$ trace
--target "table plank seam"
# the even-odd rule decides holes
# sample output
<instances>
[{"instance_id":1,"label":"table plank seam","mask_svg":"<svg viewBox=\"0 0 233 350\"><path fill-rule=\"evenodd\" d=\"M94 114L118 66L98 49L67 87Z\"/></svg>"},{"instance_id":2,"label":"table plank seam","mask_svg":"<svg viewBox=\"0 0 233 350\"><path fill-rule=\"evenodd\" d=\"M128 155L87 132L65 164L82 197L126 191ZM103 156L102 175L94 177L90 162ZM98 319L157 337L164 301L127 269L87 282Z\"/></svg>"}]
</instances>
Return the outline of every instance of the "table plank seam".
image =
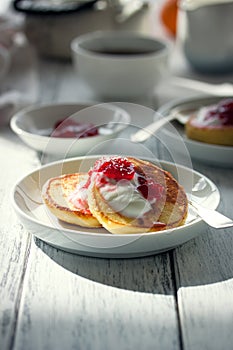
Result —
<instances>
[{"instance_id":1,"label":"table plank seam","mask_svg":"<svg viewBox=\"0 0 233 350\"><path fill-rule=\"evenodd\" d=\"M177 318L178 332L178 337L180 344L180 350L184 350L184 346L182 330L181 318L180 316L178 298L178 284L176 278L175 266L174 251L172 250L173 251L169 252L170 265L171 271L171 278L173 285L174 295L176 311Z\"/></svg>"},{"instance_id":2,"label":"table plank seam","mask_svg":"<svg viewBox=\"0 0 233 350\"><path fill-rule=\"evenodd\" d=\"M19 312L23 290L24 282L27 269L28 262L31 251L32 235L29 233L27 241L26 250L24 256L24 262L18 290L15 306L14 315L15 313L14 321L12 329L12 334L10 338L11 339L9 345L9 350L13 350L15 346L15 340L17 332L17 328Z\"/></svg>"}]
</instances>

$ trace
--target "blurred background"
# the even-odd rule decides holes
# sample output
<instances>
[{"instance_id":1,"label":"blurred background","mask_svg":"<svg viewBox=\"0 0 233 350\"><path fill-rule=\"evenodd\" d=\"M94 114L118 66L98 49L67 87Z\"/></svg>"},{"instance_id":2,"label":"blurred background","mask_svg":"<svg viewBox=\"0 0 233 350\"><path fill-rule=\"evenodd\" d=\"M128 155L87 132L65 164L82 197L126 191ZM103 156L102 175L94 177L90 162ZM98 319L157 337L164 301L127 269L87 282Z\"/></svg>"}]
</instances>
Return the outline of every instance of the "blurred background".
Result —
<instances>
[{"instance_id":1,"label":"blurred background","mask_svg":"<svg viewBox=\"0 0 233 350\"><path fill-rule=\"evenodd\" d=\"M176 36L176 21L177 7L176 0L89 0L1 0L0 11L2 14L8 12L23 19L23 31L30 43L35 46L39 54L44 56L65 59L70 57L70 43L72 39L78 35L97 30L127 30L156 35L157 36L161 35L160 28L156 25L157 17L162 24L162 30L164 30L164 35L168 35L171 38ZM1 18L0 26L4 22L4 18ZM161 8L155 7L155 5Z\"/></svg>"},{"instance_id":2,"label":"blurred background","mask_svg":"<svg viewBox=\"0 0 233 350\"><path fill-rule=\"evenodd\" d=\"M17 80L20 76L20 90L24 92L22 104L35 101L36 92L35 86L44 82L48 79L50 69L62 79L62 74L66 72L66 79L70 79L69 85L73 83L79 93L78 98L92 99L79 83L78 79L72 76L71 51L70 44L72 39L83 34L97 30L130 31L142 33L166 41L170 46L169 64L166 77L162 81L163 86L156 91L156 103L152 106L157 107L171 99L196 92L195 84L181 81L169 79L174 77L194 79L211 83L233 82L233 70L233 0L228 0L82 0L0 0L0 47L1 51L0 64L1 92L14 88L18 91ZM75 90L68 94L67 89L59 99L76 100ZM41 99L47 98L40 90ZM14 102L19 97L14 95ZM54 100L54 95L49 98ZM22 93L19 100L22 101Z\"/></svg>"}]
</instances>

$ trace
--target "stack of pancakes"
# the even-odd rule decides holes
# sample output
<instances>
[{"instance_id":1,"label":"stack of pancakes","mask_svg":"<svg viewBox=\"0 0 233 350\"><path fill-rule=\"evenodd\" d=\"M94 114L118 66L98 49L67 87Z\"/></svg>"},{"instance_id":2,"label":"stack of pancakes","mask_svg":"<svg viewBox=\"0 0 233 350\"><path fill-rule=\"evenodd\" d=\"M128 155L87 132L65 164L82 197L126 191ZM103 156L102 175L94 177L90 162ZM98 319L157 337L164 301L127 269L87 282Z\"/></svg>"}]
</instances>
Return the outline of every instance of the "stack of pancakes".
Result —
<instances>
[{"instance_id":1,"label":"stack of pancakes","mask_svg":"<svg viewBox=\"0 0 233 350\"><path fill-rule=\"evenodd\" d=\"M124 179L114 178L114 171L108 179L108 173L101 170L109 160L115 162L122 161L122 157L104 157L98 161L88 173L79 173L63 175L49 179L43 187L43 198L46 205L53 214L59 219L63 221L85 227L99 227L103 226L109 232L118 234L138 233L158 231L176 227L184 224L187 216L188 208L188 203L186 195L183 188L174 178L170 173L147 161L129 157L123 159L133 166L134 176L132 179ZM84 197L80 192L85 191ZM114 201L108 200L112 196ZM123 166L122 162L120 172Z\"/></svg>"}]
</instances>

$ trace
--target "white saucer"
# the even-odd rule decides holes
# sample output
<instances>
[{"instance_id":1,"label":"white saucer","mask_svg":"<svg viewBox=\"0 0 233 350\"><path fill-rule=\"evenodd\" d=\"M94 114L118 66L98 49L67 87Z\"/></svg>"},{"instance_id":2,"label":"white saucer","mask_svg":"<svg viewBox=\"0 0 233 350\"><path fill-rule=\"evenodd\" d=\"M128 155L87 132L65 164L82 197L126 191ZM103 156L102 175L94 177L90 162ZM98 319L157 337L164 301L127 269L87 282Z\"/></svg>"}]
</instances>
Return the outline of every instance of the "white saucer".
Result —
<instances>
[{"instance_id":1,"label":"white saucer","mask_svg":"<svg viewBox=\"0 0 233 350\"><path fill-rule=\"evenodd\" d=\"M51 163L38 169L27 175L16 184L13 190L13 206L20 219L32 234L51 245L63 250L83 255L102 257L125 258L150 255L159 253L173 248L188 241L203 232L204 232L205 224L190 208L186 224L178 228L153 233L114 235L109 233L103 229L89 229L63 223L55 218L48 210L43 203L41 196L41 188L47 179L53 177L66 173L71 173L79 171L87 171L94 162L99 156L93 157L82 157ZM194 185L202 179L205 183L204 189L195 194L195 200L209 208L215 209L218 206L220 199L219 191L216 187L208 178L197 172L185 167L176 165L168 162L158 161L150 159L150 160L172 173L188 193Z\"/></svg>"}]
</instances>

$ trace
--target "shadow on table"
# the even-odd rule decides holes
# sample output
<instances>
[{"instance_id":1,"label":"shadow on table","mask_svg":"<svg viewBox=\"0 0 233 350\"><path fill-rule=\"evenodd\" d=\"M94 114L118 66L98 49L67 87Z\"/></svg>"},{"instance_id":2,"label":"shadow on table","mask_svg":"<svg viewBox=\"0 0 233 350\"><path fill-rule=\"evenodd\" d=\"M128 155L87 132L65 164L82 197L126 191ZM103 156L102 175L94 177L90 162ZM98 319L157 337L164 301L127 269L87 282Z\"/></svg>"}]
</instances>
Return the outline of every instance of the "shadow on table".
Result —
<instances>
[{"instance_id":1,"label":"shadow on table","mask_svg":"<svg viewBox=\"0 0 233 350\"><path fill-rule=\"evenodd\" d=\"M82 256L65 252L57 249L35 238L36 245L47 255L54 261L62 267L75 274L101 284L108 285L113 287L147 293L165 294L168 295L174 294L173 275L173 271L171 270L170 257L170 253L165 253L158 255L141 258L125 259L108 259Z\"/></svg>"},{"instance_id":2,"label":"shadow on table","mask_svg":"<svg viewBox=\"0 0 233 350\"><path fill-rule=\"evenodd\" d=\"M232 258L233 244L233 231L228 229L214 232L210 230L204 235L198 237L170 252L142 258L122 259L107 259L81 256L61 251L37 239L35 241L37 246L56 263L73 273L98 283L129 290L148 293L167 294L165 295L175 294L175 289L181 287L188 287L212 284L225 281L233 278L233 262Z\"/></svg>"}]
</instances>

